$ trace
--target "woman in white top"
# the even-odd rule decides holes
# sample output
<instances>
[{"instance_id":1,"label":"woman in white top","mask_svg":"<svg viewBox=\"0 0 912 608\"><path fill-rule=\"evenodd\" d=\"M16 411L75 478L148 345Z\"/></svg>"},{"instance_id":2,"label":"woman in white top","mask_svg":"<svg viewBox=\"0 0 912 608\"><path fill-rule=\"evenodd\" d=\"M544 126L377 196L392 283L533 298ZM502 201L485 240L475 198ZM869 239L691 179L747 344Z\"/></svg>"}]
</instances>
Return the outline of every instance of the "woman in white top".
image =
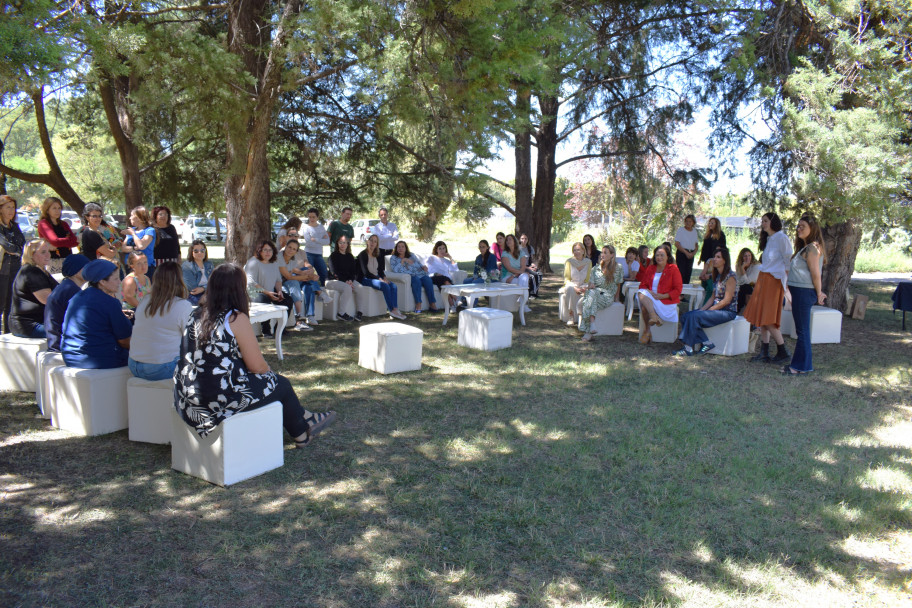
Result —
<instances>
[{"instance_id":1,"label":"woman in white top","mask_svg":"<svg viewBox=\"0 0 912 608\"><path fill-rule=\"evenodd\" d=\"M163 380L172 378L178 362L182 334L193 310L193 306L187 299L187 291L181 267L176 262L163 262L152 279L152 291L149 296L140 301L135 311L134 324L128 360L128 366L135 377L151 381Z\"/></svg>"},{"instance_id":2,"label":"woman in white top","mask_svg":"<svg viewBox=\"0 0 912 608\"><path fill-rule=\"evenodd\" d=\"M432 254L425 259L427 271L434 285L441 289L444 285L453 285L452 276L458 270L458 266L452 257L448 252L447 245L442 241L437 241L432 250ZM451 306L455 306L457 302L457 298L451 295L449 298Z\"/></svg>"},{"instance_id":3,"label":"woman in white top","mask_svg":"<svg viewBox=\"0 0 912 608\"><path fill-rule=\"evenodd\" d=\"M625 257L620 262L623 274L623 279L626 281L631 281L635 280L636 275L639 271L640 267L638 260L638 250L634 247L628 247L625 253Z\"/></svg>"},{"instance_id":4,"label":"woman in white top","mask_svg":"<svg viewBox=\"0 0 912 608\"><path fill-rule=\"evenodd\" d=\"M780 324L790 259L793 252L792 245L782 231L782 222L777 214L770 212L762 217L759 247L762 252L759 276L752 296L743 312L743 316L753 325L761 328L761 352L750 360L762 362L786 362L791 356L786 347L780 331ZM771 358L769 352L770 335L777 343L777 354Z\"/></svg>"},{"instance_id":5,"label":"woman in white top","mask_svg":"<svg viewBox=\"0 0 912 608\"><path fill-rule=\"evenodd\" d=\"M739 289L738 294L738 311L740 312L746 305L752 293L755 285L759 277L760 265L750 248L743 248L739 253L735 263L735 272Z\"/></svg>"},{"instance_id":6,"label":"woman in white top","mask_svg":"<svg viewBox=\"0 0 912 608\"><path fill-rule=\"evenodd\" d=\"M699 234L695 228L696 220L694 215L690 214L684 218L684 226L678 229L675 235L674 245L676 250L675 257L675 263L678 267L683 283L686 284L690 283L697 245L700 239Z\"/></svg>"},{"instance_id":7,"label":"woman in white top","mask_svg":"<svg viewBox=\"0 0 912 608\"><path fill-rule=\"evenodd\" d=\"M579 300L585 293L589 283L592 266L591 260L587 257L583 243L577 242L572 245L572 257L566 260L564 270L564 276L565 282L559 291L561 307L567 320L567 325L578 325L576 312Z\"/></svg>"},{"instance_id":8,"label":"woman in white top","mask_svg":"<svg viewBox=\"0 0 912 608\"><path fill-rule=\"evenodd\" d=\"M312 208L307 211L308 222L300 228L298 240L304 244L304 248L308 262L312 265L318 275L321 286L325 285L328 274L323 254L323 248L329 245L330 241L328 233L319 221L319 212L316 208Z\"/></svg>"}]
</instances>

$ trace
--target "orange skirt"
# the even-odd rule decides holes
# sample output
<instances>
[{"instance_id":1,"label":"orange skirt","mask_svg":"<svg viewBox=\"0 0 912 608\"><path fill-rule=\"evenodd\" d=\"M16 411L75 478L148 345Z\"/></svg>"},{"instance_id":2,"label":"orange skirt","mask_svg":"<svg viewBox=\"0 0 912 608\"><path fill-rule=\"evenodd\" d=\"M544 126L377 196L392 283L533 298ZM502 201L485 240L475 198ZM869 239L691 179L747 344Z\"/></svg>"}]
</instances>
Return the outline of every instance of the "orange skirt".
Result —
<instances>
[{"instance_id":1,"label":"orange skirt","mask_svg":"<svg viewBox=\"0 0 912 608\"><path fill-rule=\"evenodd\" d=\"M780 280L765 272L760 273L752 295L747 305L742 312L743 317L754 326L774 326L779 329L784 297L784 289Z\"/></svg>"}]
</instances>

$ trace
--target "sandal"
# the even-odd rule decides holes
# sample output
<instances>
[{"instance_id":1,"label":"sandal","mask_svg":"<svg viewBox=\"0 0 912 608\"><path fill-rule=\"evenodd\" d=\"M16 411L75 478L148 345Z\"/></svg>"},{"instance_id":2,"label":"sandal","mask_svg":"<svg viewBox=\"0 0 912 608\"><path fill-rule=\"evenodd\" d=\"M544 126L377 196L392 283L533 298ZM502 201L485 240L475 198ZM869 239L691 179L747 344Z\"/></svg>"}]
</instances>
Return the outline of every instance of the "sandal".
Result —
<instances>
[{"instance_id":1,"label":"sandal","mask_svg":"<svg viewBox=\"0 0 912 608\"><path fill-rule=\"evenodd\" d=\"M785 365L780 371L781 375L792 376L808 375L810 372L794 370L789 365Z\"/></svg>"},{"instance_id":2,"label":"sandal","mask_svg":"<svg viewBox=\"0 0 912 608\"><path fill-rule=\"evenodd\" d=\"M312 439L318 435L336 420L337 415L335 411L327 411L329 412L312 413L304 419L309 424L306 434L306 438L300 441L295 440L296 448L303 448L310 444Z\"/></svg>"},{"instance_id":3,"label":"sandal","mask_svg":"<svg viewBox=\"0 0 912 608\"><path fill-rule=\"evenodd\" d=\"M643 332L639 337L639 341L640 343L645 345L650 343L652 338L651 333L647 332Z\"/></svg>"},{"instance_id":4,"label":"sandal","mask_svg":"<svg viewBox=\"0 0 912 608\"><path fill-rule=\"evenodd\" d=\"M588 342L592 340L593 334L595 332L587 332L581 337L582 341Z\"/></svg>"}]
</instances>

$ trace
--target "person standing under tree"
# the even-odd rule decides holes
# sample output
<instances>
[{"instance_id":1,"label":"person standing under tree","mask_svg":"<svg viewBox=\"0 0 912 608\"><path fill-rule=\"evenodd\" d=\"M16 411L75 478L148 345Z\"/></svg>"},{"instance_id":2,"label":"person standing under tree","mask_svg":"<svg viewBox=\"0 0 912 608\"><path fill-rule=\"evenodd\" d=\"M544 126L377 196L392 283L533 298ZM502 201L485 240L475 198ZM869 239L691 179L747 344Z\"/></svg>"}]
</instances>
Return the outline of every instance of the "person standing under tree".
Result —
<instances>
[{"instance_id":1,"label":"person standing under tree","mask_svg":"<svg viewBox=\"0 0 912 608\"><path fill-rule=\"evenodd\" d=\"M330 254L336 250L336 243L341 236L345 236L349 244L354 238L354 229L350 222L353 212L352 207L344 207L338 220L333 220L330 224L327 230L330 240Z\"/></svg>"},{"instance_id":2,"label":"person standing under tree","mask_svg":"<svg viewBox=\"0 0 912 608\"><path fill-rule=\"evenodd\" d=\"M401 238L396 224L389 222L389 212L385 207L381 207L378 212L380 222L371 227L371 234L377 236L379 240L379 256L384 257L392 254L396 242Z\"/></svg>"}]
</instances>

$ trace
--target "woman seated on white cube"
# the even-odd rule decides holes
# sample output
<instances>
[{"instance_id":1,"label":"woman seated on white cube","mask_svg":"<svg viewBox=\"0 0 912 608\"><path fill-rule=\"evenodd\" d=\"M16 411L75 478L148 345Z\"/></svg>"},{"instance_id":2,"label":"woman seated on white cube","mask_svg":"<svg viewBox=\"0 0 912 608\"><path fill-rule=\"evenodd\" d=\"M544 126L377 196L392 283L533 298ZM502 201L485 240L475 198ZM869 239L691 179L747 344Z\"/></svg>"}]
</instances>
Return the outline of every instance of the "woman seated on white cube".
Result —
<instances>
[{"instance_id":1,"label":"woman seated on white cube","mask_svg":"<svg viewBox=\"0 0 912 608\"><path fill-rule=\"evenodd\" d=\"M613 245L606 245L602 250L599 264L591 270L588 287L579 303L580 315L580 322L579 329L583 332L582 341L590 341L596 332L591 330L591 325L598 311L605 309L616 301L620 286L623 282L623 270L616 260L616 251Z\"/></svg>"},{"instance_id":2,"label":"woman seated on white cube","mask_svg":"<svg viewBox=\"0 0 912 608\"><path fill-rule=\"evenodd\" d=\"M651 325L661 325L665 322L677 323L678 319L678 306L683 287L682 278L677 266L671 262L671 248L663 244L655 249L653 255L653 263L645 271L636 297L638 301L644 325L644 330L640 337L640 343L647 344L652 340Z\"/></svg>"},{"instance_id":3,"label":"woman seated on white cube","mask_svg":"<svg viewBox=\"0 0 912 608\"><path fill-rule=\"evenodd\" d=\"M22 265L13 282L10 328L13 335L25 338L46 338L45 323L45 304L58 283L45 268L51 261L51 254L47 242L42 239L31 240L25 247L22 256Z\"/></svg>"},{"instance_id":4,"label":"woman seated on white cube","mask_svg":"<svg viewBox=\"0 0 912 608\"><path fill-rule=\"evenodd\" d=\"M230 262L217 267L212 274L205 302L193 313L182 334L178 366L175 376L176 408L183 420L201 436L205 436L231 415L245 411L250 411L276 401L282 402L284 426L299 448L306 446L320 432L336 419L335 411L317 413L304 410L288 379L272 371L262 355L249 318L249 301L246 290L247 278L244 270Z\"/></svg>"},{"instance_id":5,"label":"woman seated on white cube","mask_svg":"<svg viewBox=\"0 0 912 608\"><path fill-rule=\"evenodd\" d=\"M357 263L358 282L364 286L372 288L382 293L391 318L402 320L406 318L399 310L397 302L398 294L396 285L390 282L385 275L385 264L384 257L380 255L379 238L376 234L372 234L368 239L364 250L359 253L356 259Z\"/></svg>"},{"instance_id":6,"label":"woman seated on white cube","mask_svg":"<svg viewBox=\"0 0 912 608\"><path fill-rule=\"evenodd\" d=\"M491 249L487 240L483 239L479 241L478 246L480 252L475 261L474 270L473 274L467 277L463 284L483 284L486 282L494 282L499 281L501 272L498 266L499 261L497 257Z\"/></svg>"},{"instance_id":7,"label":"woman seated on white cube","mask_svg":"<svg viewBox=\"0 0 912 608\"><path fill-rule=\"evenodd\" d=\"M429 307L431 311L438 311L434 289L434 283L428 273L428 267L422 263L415 255L411 253L405 241L400 240L396 244L390 259L391 272L410 274L410 285L415 302L415 313L422 313L422 288L428 296Z\"/></svg>"},{"instance_id":8,"label":"woman seated on white cube","mask_svg":"<svg viewBox=\"0 0 912 608\"><path fill-rule=\"evenodd\" d=\"M169 379L173 377L178 361L180 342L184 329L193 310L193 306L187 298L187 290L183 280L183 273L181 268L176 262L168 261L160 264L152 280L152 292L141 301L136 309L128 365L132 373L136 377L151 381Z\"/></svg>"},{"instance_id":9,"label":"woman seated on white cube","mask_svg":"<svg viewBox=\"0 0 912 608\"><path fill-rule=\"evenodd\" d=\"M351 252L349 246L349 238L343 234L336 242L336 249L329 255L328 272L329 279L326 285L328 289L332 289L340 294L337 318L346 321L361 321L363 315L359 309L354 289L355 282L358 280L357 275L358 264ZM347 311L350 310L355 311L355 317L352 317Z\"/></svg>"},{"instance_id":10,"label":"woman seated on white cube","mask_svg":"<svg viewBox=\"0 0 912 608\"><path fill-rule=\"evenodd\" d=\"M564 284L559 290L559 296L564 309L569 315L568 325L574 325L578 324L576 312L578 303L585 292L590 279L590 274L592 267L590 259L585 256L585 250L582 242L577 242L572 245L572 257L567 259L564 266Z\"/></svg>"},{"instance_id":11,"label":"woman seated on white cube","mask_svg":"<svg viewBox=\"0 0 912 608\"><path fill-rule=\"evenodd\" d=\"M717 247L711 260L714 286L712 299L707 301L701 309L684 313L679 339L684 347L674 353L679 356L692 356L696 354L704 354L714 349L715 345L707 337L704 328L713 327L733 320L737 313L738 293L739 289L736 273L732 270L729 252L725 248Z\"/></svg>"}]
</instances>

